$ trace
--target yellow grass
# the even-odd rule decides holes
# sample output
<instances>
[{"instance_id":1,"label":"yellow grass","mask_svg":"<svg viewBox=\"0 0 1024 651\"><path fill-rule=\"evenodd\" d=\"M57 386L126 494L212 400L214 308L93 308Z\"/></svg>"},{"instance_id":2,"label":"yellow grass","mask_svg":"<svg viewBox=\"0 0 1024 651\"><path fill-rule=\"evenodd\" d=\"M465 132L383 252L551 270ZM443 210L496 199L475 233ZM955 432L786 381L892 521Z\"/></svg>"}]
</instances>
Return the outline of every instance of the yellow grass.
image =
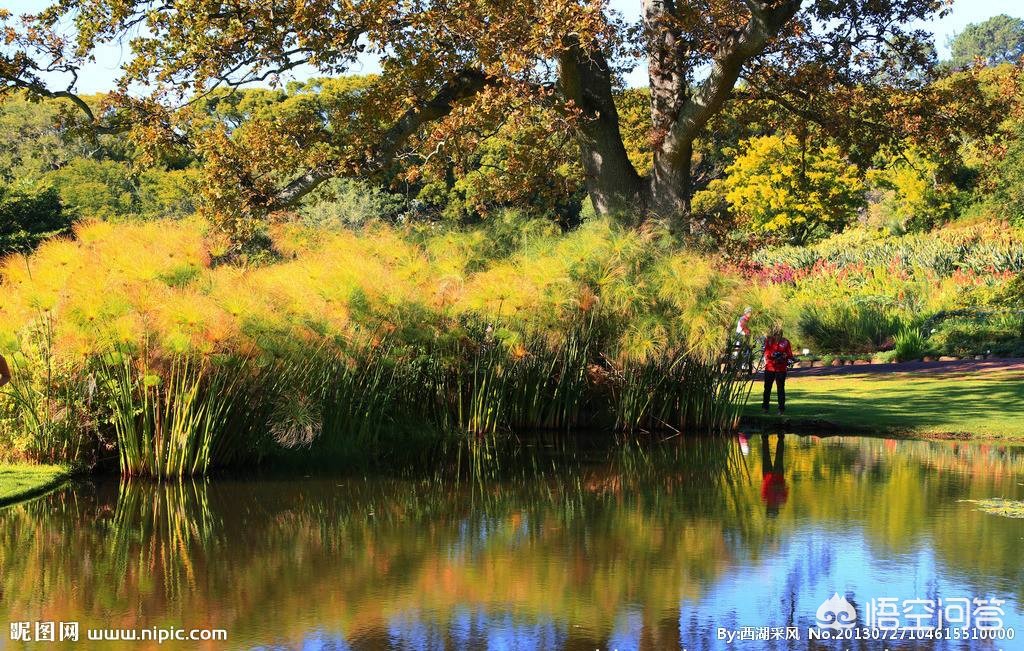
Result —
<instances>
[{"instance_id":1,"label":"yellow grass","mask_svg":"<svg viewBox=\"0 0 1024 651\"><path fill-rule=\"evenodd\" d=\"M691 254L656 252L651 234L637 233L598 221L564 237L543 239L507 259L494 262L474 258L481 245L479 232L441 234L418 245L397 230L379 226L365 231L316 232L286 225L274 233L275 244L285 259L279 263L249 269L210 265L201 222L193 220L123 224L87 223L76 228L76 239L47 241L32 256L11 256L0 265L0 351L15 352L32 325L48 319L54 326L55 352L76 360L120 342L154 354L260 351L263 335L271 331L294 338L351 337L356 330L409 325L410 309L429 320L473 312L491 319L557 334L567 310L600 309L624 323L615 354L644 357L669 347L705 351L719 346L723 330L740 305L761 298L734 279L715 271L710 261Z\"/></svg>"}]
</instances>

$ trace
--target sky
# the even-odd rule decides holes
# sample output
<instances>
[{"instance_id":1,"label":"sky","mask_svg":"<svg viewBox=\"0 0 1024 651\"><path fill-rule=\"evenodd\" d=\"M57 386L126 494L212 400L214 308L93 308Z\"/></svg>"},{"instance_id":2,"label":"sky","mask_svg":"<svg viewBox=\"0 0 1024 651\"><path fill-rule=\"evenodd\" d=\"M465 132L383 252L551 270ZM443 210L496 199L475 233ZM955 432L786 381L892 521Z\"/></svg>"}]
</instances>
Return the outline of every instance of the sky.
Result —
<instances>
[{"instance_id":1,"label":"sky","mask_svg":"<svg viewBox=\"0 0 1024 651\"><path fill-rule=\"evenodd\" d=\"M1001 13L1024 18L1024 2L1020 0L955 0L952 11L946 17L928 22L923 26L933 32L940 58L945 58L949 55L948 40L970 23L980 22ZM78 93L86 94L111 90L119 73L120 66L129 59L130 53L127 45L112 44L101 47L96 53L96 62L88 65L82 70L77 88ZM38 11L51 3L46 0L0 0L0 7L7 9L16 15ZM640 16L641 0L611 0L611 6L624 14L627 18ZM625 78L629 86L643 86L647 84L645 64L641 64ZM355 74L366 74L380 71L373 59L364 59L348 72ZM284 77L283 81L312 75L315 71L298 69L296 75ZM61 80L55 78L46 80L52 84L59 84Z\"/></svg>"}]
</instances>

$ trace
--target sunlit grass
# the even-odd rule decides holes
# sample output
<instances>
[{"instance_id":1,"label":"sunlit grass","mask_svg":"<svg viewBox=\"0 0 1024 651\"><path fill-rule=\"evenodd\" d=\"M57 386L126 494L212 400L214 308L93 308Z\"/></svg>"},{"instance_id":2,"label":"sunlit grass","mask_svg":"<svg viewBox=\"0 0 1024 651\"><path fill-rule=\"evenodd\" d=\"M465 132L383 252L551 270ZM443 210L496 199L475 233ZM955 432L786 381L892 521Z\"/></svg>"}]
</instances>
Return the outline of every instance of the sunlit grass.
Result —
<instances>
[{"instance_id":1,"label":"sunlit grass","mask_svg":"<svg viewBox=\"0 0 1024 651\"><path fill-rule=\"evenodd\" d=\"M0 464L0 506L6 505L45 491L69 475L66 467L54 465L10 464Z\"/></svg>"},{"instance_id":2,"label":"sunlit grass","mask_svg":"<svg viewBox=\"0 0 1024 651\"><path fill-rule=\"evenodd\" d=\"M786 385L787 397L786 419L794 421L822 421L852 431L890 432L899 431L929 435L955 434L975 437L1024 440L1024 420L1019 415L1024 412L1024 374L1010 371L979 373L933 374L915 373L870 374L801 377L799 372L791 373ZM756 384L745 414L760 418L760 384ZM777 417L767 419L773 423Z\"/></svg>"}]
</instances>

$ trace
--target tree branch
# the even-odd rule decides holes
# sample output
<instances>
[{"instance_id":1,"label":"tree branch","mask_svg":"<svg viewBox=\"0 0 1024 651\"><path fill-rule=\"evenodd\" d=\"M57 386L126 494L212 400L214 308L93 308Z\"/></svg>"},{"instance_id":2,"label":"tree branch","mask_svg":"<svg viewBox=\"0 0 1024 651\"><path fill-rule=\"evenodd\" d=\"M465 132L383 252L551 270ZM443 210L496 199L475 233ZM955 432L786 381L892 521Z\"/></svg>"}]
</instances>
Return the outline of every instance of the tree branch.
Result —
<instances>
[{"instance_id":1,"label":"tree branch","mask_svg":"<svg viewBox=\"0 0 1024 651\"><path fill-rule=\"evenodd\" d=\"M393 162L401 146L424 125L447 116L458 103L475 95L496 82L477 69L465 69L442 85L433 97L410 108L383 134L374 150L363 162L364 171L377 172L384 170ZM336 175L332 169L309 170L292 181L280 191L270 207L271 211L293 206L322 183Z\"/></svg>"},{"instance_id":2,"label":"tree branch","mask_svg":"<svg viewBox=\"0 0 1024 651\"><path fill-rule=\"evenodd\" d=\"M802 0L787 0L775 8L770 9L754 0L746 0L747 6L753 6L750 18L745 26L725 39L713 59L711 72L685 104L662 145L660 153L671 156L675 151L686 149L683 143L692 143L698 132L721 108L733 89L746 62L761 52L770 39L777 35L800 8Z\"/></svg>"}]
</instances>

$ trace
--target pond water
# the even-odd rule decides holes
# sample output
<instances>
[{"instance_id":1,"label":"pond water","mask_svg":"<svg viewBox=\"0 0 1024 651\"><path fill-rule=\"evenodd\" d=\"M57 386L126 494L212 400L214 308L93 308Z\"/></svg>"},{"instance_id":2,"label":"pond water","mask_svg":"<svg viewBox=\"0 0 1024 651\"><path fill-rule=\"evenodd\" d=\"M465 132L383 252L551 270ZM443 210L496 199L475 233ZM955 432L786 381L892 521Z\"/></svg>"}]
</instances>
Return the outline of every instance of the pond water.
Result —
<instances>
[{"instance_id":1,"label":"pond water","mask_svg":"<svg viewBox=\"0 0 1024 651\"><path fill-rule=\"evenodd\" d=\"M83 482L0 512L0 649L108 649L147 648L248 649L741 649L1024 648L1020 594L1024 583L1024 521L981 513L971 499L1023 497L1024 448L961 443L813 437L772 435L741 440L691 441L604 450L536 447L502 478L484 482L374 478L270 477L175 484ZM1003 625L1002 635L1021 633L1021 640L810 641L820 616L819 607L835 593L855 610L858 627L874 616L879 625L904 629L943 614L958 628L968 599L969 631ZM128 631L211 628L226 630L228 641L163 643L86 640L87 630L104 628ZM21 642L6 634L7 624L55 623L54 642ZM79 642L59 642L63 622L79 625Z\"/></svg>"}]
</instances>

